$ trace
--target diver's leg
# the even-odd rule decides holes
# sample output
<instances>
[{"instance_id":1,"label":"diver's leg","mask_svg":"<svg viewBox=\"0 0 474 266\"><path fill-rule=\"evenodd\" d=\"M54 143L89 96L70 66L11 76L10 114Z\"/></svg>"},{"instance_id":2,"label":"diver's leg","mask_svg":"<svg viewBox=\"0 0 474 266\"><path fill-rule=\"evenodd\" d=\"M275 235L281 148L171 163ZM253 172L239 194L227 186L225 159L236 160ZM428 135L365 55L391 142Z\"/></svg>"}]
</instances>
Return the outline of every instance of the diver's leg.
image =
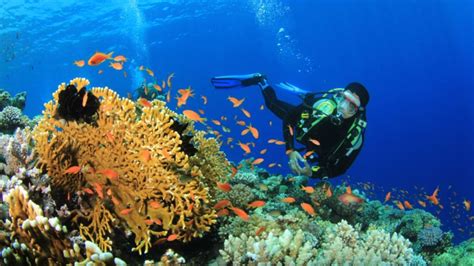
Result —
<instances>
[{"instance_id":1,"label":"diver's leg","mask_svg":"<svg viewBox=\"0 0 474 266\"><path fill-rule=\"evenodd\" d=\"M296 108L296 106L290 104L282 101L278 99L274 90L268 83L265 78L263 81L259 83L267 108L271 110L274 114L284 121L288 119L290 115L290 114L294 112Z\"/></svg>"}]
</instances>

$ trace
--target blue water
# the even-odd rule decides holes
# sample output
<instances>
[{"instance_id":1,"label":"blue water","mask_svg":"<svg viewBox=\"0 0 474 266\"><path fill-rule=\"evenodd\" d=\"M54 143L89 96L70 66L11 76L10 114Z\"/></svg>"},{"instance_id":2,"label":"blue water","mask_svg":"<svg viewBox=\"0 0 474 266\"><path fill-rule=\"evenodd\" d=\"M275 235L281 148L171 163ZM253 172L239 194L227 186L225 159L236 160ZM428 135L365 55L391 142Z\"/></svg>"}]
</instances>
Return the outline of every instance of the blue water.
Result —
<instances>
[{"instance_id":1,"label":"blue water","mask_svg":"<svg viewBox=\"0 0 474 266\"><path fill-rule=\"evenodd\" d=\"M78 76L89 78L93 86L108 86L126 97L146 76L137 70L139 65L148 66L163 80L171 71L175 73L175 89L191 85L196 94L183 109L204 109L209 120L225 115L232 132L223 136L251 142L252 136L240 136L241 128L232 122L235 114L242 118L243 114L226 100L227 96L246 97L245 108L252 113L251 124L260 130L260 139L256 141L257 149L249 156L244 156L239 147L222 146L230 159L236 162L251 157L257 158L261 149L268 148L264 165L275 161L284 167L269 169L274 173L289 174L284 148L265 143L270 138L281 138L281 122L268 110L258 110L264 99L257 87L235 90L213 90L208 80L215 75L261 72L266 74L271 82L288 81L308 90L320 91L343 86L352 81L359 81L369 89L371 97L367 110L368 126L363 150L347 173L351 182L370 182L376 184L380 200L393 187L418 193L414 185L430 193L439 185L441 202L446 207L439 213L446 228L454 231L457 240L467 239L472 231L472 222L466 222L467 217L472 215L461 209L463 199L474 200L473 184L474 120L473 94L474 83L473 24L474 5L472 1L420 1L410 0L362 1L350 0L302 1L253 0L243 1L103 1L102 5L95 1L49 1L0 1L0 86L13 93L25 90L29 93L25 113L31 116L39 114L59 84ZM78 68L71 63L76 60L89 58L96 51L111 52L124 55L130 60L124 65L129 77L106 66ZM277 91L278 96L296 104L299 98L284 91ZM460 213L459 224L453 224L453 213ZM201 95L208 96L209 104L202 106ZM464 234L457 230L464 227ZM103 68L104 74L96 73Z\"/></svg>"}]
</instances>

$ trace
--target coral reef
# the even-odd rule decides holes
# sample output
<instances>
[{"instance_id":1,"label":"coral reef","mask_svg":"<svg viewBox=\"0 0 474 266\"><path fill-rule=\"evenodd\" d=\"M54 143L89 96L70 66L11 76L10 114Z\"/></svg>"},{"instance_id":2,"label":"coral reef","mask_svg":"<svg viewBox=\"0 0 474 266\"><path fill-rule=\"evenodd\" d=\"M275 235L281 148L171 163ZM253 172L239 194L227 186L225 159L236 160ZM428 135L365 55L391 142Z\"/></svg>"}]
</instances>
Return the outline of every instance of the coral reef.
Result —
<instances>
[{"instance_id":1,"label":"coral reef","mask_svg":"<svg viewBox=\"0 0 474 266\"><path fill-rule=\"evenodd\" d=\"M340 265L344 264L359 265L406 265L410 264L413 258L413 250L410 248L411 244L408 240L395 233L391 235L383 231L375 230L369 230L366 235L361 235L359 231L355 229L344 220L332 228L326 236L322 248L322 252L318 254L317 261L319 265Z\"/></svg>"},{"instance_id":2,"label":"coral reef","mask_svg":"<svg viewBox=\"0 0 474 266\"><path fill-rule=\"evenodd\" d=\"M66 236L67 231L66 227L61 225L58 218L48 218L44 216L41 207L30 200L28 193L22 186L18 186L10 190L8 194L3 194L3 200L9 205L9 214L11 219L2 224L2 228L5 235L1 238L0 243L2 250L2 256L6 264L20 264L51 265L57 263L63 264L72 262L75 259L83 258L79 251Z\"/></svg>"},{"instance_id":3,"label":"coral reef","mask_svg":"<svg viewBox=\"0 0 474 266\"><path fill-rule=\"evenodd\" d=\"M304 232L301 230L294 232L288 229L280 234L276 234L271 231L268 235L256 236L249 236L243 232L238 238L231 235L224 241L224 249L219 251L226 262L232 262L232 265L300 265L313 264L312 258L316 255L317 251L313 246L311 242L305 240Z\"/></svg>"},{"instance_id":4,"label":"coral reef","mask_svg":"<svg viewBox=\"0 0 474 266\"><path fill-rule=\"evenodd\" d=\"M4 174L8 175L12 175L18 172L20 168L24 168L28 169L32 167L34 160L32 137L31 131L29 127L22 129L18 128L13 135L4 134L0 134L0 155L4 163L0 164Z\"/></svg>"},{"instance_id":5,"label":"coral reef","mask_svg":"<svg viewBox=\"0 0 474 266\"><path fill-rule=\"evenodd\" d=\"M204 139L203 133L195 133L192 127L188 127L192 122L166 108L164 102L155 100L148 106L143 106L128 99L118 97L116 93L107 88L93 88L87 92L85 87L90 83L85 79L75 78L67 86L64 82L53 95L54 99L46 104L42 119L35 128L33 135L36 143L35 150L39 157L38 165L51 176L52 189L62 192L63 197L69 195L78 195L81 199L81 212L72 220L80 224L80 232L82 237L98 244L103 251L112 250L112 228L121 228L123 232L130 232L134 237L135 251L146 253L153 243L159 244L171 238L186 242L210 230L210 226L215 223L217 217L214 210L210 207L214 189L208 186L221 178L228 170L228 162L219 150L219 144L213 139ZM77 104L77 99L72 96L73 89L79 94L83 95L82 106ZM100 102L98 108L94 99L89 109L88 104L92 96ZM202 158L206 158L205 163L200 162ZM68 172L76 166L76 171ZM69 103L73 106L61 106Z\"/></svg>"},{"instance_id":6,"label":"coral reef","mask_svg":"<svg viewBox=\"0 0 474 266\"><path fill-rule=\"evenodd\" d=\"M29 119L27 116L23 115L20 109L16 107L12 106L6 106L0 113L0 132L6 133L9 134L13 133L18 127L22 128L29 124Z\"/></svg>"},{"instance_id":7,"label":"coral reef","mask_svg":"<svg viewBox=\"0 0 474 266\"><path fill-rule=\"evenodd\" d=\"M9 92L3 89L0 89L0 110L2 110L6 107L8 106L12 106L22 110L24 109L26 101L26 92L21 92L12 97Z\"/></svg>"},{"instance_id":8,"label":"coral reef","mask_svg":"<svg viewBox=\"0 0 474 266\"><path fill-rule=\"evenodd\" d=\"M467 265L474 265L474 238L472 238L466 241L465 241L458 246L454 247L448 248L446 252L434 257L432 261L431 260L431 265L438 266L444 266Z\"/></svg>"}]
</instances>

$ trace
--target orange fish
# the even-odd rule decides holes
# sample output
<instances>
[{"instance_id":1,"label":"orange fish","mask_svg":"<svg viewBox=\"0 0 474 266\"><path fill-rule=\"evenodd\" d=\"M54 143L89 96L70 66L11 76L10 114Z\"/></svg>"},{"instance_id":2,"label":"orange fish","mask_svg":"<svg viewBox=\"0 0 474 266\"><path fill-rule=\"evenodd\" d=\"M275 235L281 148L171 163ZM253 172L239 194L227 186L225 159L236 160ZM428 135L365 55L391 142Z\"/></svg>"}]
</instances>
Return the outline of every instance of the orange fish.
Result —
<instances>
[{"instance_id":1,"label":"orange fish","mask_svg":"<svg viewBox=\"0 0 474 266\"><path fill-rule=\"evenodd\" d=\"M142 151L140 155L142 159L144 162L148 162L151 158L151 154L149 150L146 149Z\"/></svg>"},{"instance_id":2,"label":"orange fish","mask_svg":"<svg viewBox=\"0 0 474 266\"><path fill-rule=\"evenodd\" d=\"M114 135L110 132L107 132L105 135L108 141L112 143L113 143L115 139Z\"/></svg>"},{"instance_id":3,"label":"orange fish","mask_svg":"<svg viewBox=\"0 0 474 266\"><path fill-rule=\"evenodd\" d=\"M259 158L255 159L252 163L253 165L257 165L262 163L264 160L263 158Z\"/></svg>"},{"instance_id":4,"label":"orange fish","mask_svg":"<svg viewBox=\"0 0 474 266\"><path fill-rule=\"evenodd\" d=\"M138 101L141 105L145 107L150 108L153 106L151 102L150 103L147 99L143 98L140 98Z\"/></svg>"},{"instance_id":5,"label":"orange fish","mask_svg":"<svg viewBox=\"0 0 474 266\"><path fill-rule=\"evenodd\" d=\"M89 188L83 188L82 190L88 194L92 195L93 194L95 193Z\"/></svg>"},{"instance_id":6,"label":"orange fish","mask_svg":"<svg viewBox=\"0 0 474 266\"><path fill-rule=\"evenodd\" d=\"M221 200L214 205L214 209L220 209L225 207L232 204L231 203L229 200L225 199L224 199L222 200Z\"/></svg>"},{"instance_id":7,"label":"orange fish","mask_svg":"<svg viewBox=\"0 0 474 266\"><path fill-rule=\"evenodd\" d=\"M236 123L241 126L245 126L246 125L245 122L240 120L241 121L237 121Z\"/></svg>"},{"instance_id":8,"label":"orange fish","mask_svg":"<svg viewBox=\"0 0 474 266\"><path fill-rule=\"evenodd\" d=\"M246 221L250 220L249 219L249 217L247 213L243 210L239 208L233 207L231 207L231 210L238 216L243 220Z\"/></svg>"},{"instance_id":9,"label":"orange fish","mask_svg":"<svg viewBox=\"0 0 474 266\"><path fill-rule=\"evenodd\" d=\"M307 152L303 155L303 159L304 157L305 159L310 156L314 153L314 150L312 150Z\"/></svg>"},{"instance_id":10,"label":"orange fish","mask_svg":"<svg viewBox=\"0 0 474 266\"><path fill-rule=\"evenodd\" d=\"M285 203L294 203L296 201L295 198L291 197L286 197L281 200L281 201Z\"/></svg>"},{"instance_id":11,"label":"orange fish","mask_svg":"<svg viewBox=\"0 0 474 266\"><path fill-rule=\"evenodd\" d=\"M320 142L318 140L310 138L310 142L317 146L320 146Z\"/></svg>"},{"instance_id":12,"label":"orange fish","mask_svg":"<svg viewBox=\"0 0 474 266\"><path fill-rule=\"evenodd\" d=\"M265 206L265 201L259 200L255 200L257 201L253 201L253 202L248 204L249 207L256 208Z\"/></svg>"},{"instance_id":13,"label":"orange fish","mask_svg":"<svg viewBox=\"0 0 474 266\"><path fill-rule=\"evenodd\" d=\"M115 69L116 70L122 70L123 68L123 64L118 62L112 62L108 65L111 67Z\"/></svg>"},{"instance_id":14,"label":"orange fish","mask_svg":"<svg viewBox=\"0 0 474 266\"><path fill-rule=\"evenodd\" d=\"M143 221L146 223L144 224L149 225L151 225L155 222L151 219L147 219Z\"/></svg>"},{"instance_id":15,"label":"orange fish","mask_svg":"<svg viewBox=\"0 0 474 266\"><path fill-rule=\"evenodd\" d=\"M245 151L246 155L247 154L251 152L250 148L247 144L241 143L239 140L238 144L241 148L241 149Z\"/></svg>"},{"instance_id":16,"label":"orange fish","mask_svg":"<svg viewBox=\"0 0 474 266\"><path fill-rule=\"evenodd\" d=\"M82 107L85 107L87 103L88 97L88 92L86 92L83 97L82 102Z\"/></svg>"},{"instance_id":17,"label":"orange fish","mask_svg":"<svg viewBox=\"0 0 474 266\"><path fill-rule=\"evenodd\" d=\"M341 201L344 205L348 205L352 203L361 203L364 201L363 199L352 194L352 192L350 187L349 185L346 189L346 193L343 194L338 197L339 201Z\"/></svg>"},{"instance_id":18,"label":"orange fish","mask_svg":"<svg viewBox=\"0 0 474 266\"><path fill-rule=\"evenodd\" d=\"M229 96L227 99L231 102L232 102L234 108L238 107L244 102L245 98L243 98L240 100L234 97Z\"/></svg>"},{"instance_id":19,"label":"orange fish","mask_svg":"<svg viewBox=\"0 0 474 266\"><path fill-rule=\"evenodd\" d=\"M329 199L330 196L331 198L333 194L331 188L328 186L326 191L326 195Z\"/></svg>"},{"instance_id":20,"label":"orange fish","mask_svg":"<svg viewBox=\"0 0 474 266\"><path fill-rule=\"evenodd\" d=\"M264 149L260 151L261 156L262 155L266 153L267 151L267 149Z\"/></svg>"},{"instance_id":21,"label":"orange fish","mask_svg":"<svg viewBox=\"0 0 474 266\"><path fill-rule=\"evenodd\" d=\"M405 210L405 209L403 205L400 201L396 201L396 206L401 210Z\"/></svg>"},{"instance_id":22,"label":"orange fish","mask_svg":"<svg viewBox=\"0 0 474 266\"><path fill-rule=\"evenodd\" d=\"M220 126L221 126L221 122L218 120L214 120L216 119L212 120L211 120L215 125Z\"/></svg>"},{"instance_id":23,"label":"orange fish","mask_svg":"<svg viewBox=\"0 0 474 266\"><path fill-rule=\"evenodd\" d=\"M204 105L207 104L207 97L205 96L201 96L202 100L203 98L203 103Z\"/></svg>"},{"instance_id":24,"label":"orange fish","mask_svg":"<svg viewBox=\"0 0 474 266\"><path fill-rule=\"evenodd\" d=\"M100 169L102 170L98 170L97 173L101 174L112 180L118 180L119 174L115 171L111 169Z\"/></svg>"},{"instance_id":25,"label":"orange fish","mask_svg":"<svg viewBox=\"0 0 474 266\"><path fill-rule=\"evenodd\" d=\"M247 126L247 127L251 133L254 138L257 139L259 138L259 133L257 129L253 127L251 126L253 125L251 125Z\"/></svg>"},{"instance_id":26,"label":"orange fish","mask_svg":"<svg viewBox=\"0 0 474 266\"><path fill-rule=\"evenodd\" d=\"M80 172L81 170L81 166L73 166L71 167L70 167L66 170L65 171L63 174L76 174Z\"/></svg>"},{"instance_id":27,"label":"orange fish","mask_svg":"<svg viewBox=\"0 0 474 266\"><path fill-rule=\"evenodd\" d=\"M225 192L229 192L232 188L230 184L228 183L223 183L217 182L217 187L223 191Z\"/></svg>"},{"instance_id":28,"label":"orange fish","mask_svg":"<svg viewBox=\"0 0 474 266\"><path fill-rule=\"evenodd\" d=\"M171 156L166 147L161 150L161 153L167 160L171 160L172 159Z\"/></svg>"},{"instance_id":29,"label":"orange fish","mask_svg":"<svg viewBox=\"0 0 474 266\"><path fill-rule=\"evenodd\" d=\"M471 205L471 201L467 200L464 200L463 203L466 210L466 211L470 211Z\"/></svg>"},{"instance_id":30,"label":"orange fish","mask_svg":"<svg viewBox=\"0 0 474 266\"><path fill-rule=\"evenodd\" d=\"M178 237L178 235L176 234L172 234L167 237L167 241L173 241L177 239Z\"/></svg>"},{"instance_id":31,"label":"orange fish","mask_svg":"<svg viewBox=\"0 0 474 266\"><path fill-rule=\"evenodd\" d=\"M159 202L155 201L150 201L149 204L151 208L156 209L161 208L161 206Z\"/></svg>"},{"instance_id":32,"label":"orange fish","mask_svg":"<svg viewBox=\"0 0 474 266\"><path fill-rule=\"evenodd\" d=\"M435 205L438 205L439 203L439 201L437 197L439 190L439 185L435 190L432 195L428 196L425 197Z\"/></svg>"},{"instance_id":33,"label":"orange fish","mask_svg":"<svg viewBox=\"0 0 474 266\"><path fill-rule=\"evenodd\" d=\"M131 208L126 208L128 209L124 209L120 211L120 214L125 215L127 215L132 212L133 209Z\"/></svg>"},{"instance_id":34,"label":"orange fish","mask_svg":"<svg viewBox=\"0 0 474 266\"><path fill-rule=\"evenodd\" d=\"M103 197L103 188L101 184L94 182L96 183L93 183L94 188L96 191L99 197L99 198L103 199L104 195Z\"/></svg>"},{"instance_id":35,"label":"orange fish","mask_svg":"<svg viewBox=\"0 0 474 266\"><path fill-rule=\"evenodd\" d=\"M122 55L117 55L119 56L115 56L113 60L116 61L121 62L125 62L128 60Z\"/></svg>"},{"instance_id":36,"label":"orange fish","mask_svg":"<svg viewBox=\"0 0 474 266\"><path fill-rule=\"evenodd\" d=\"M405 200L403 203L404 207L408 209L413 209L413 208L409 201Z\"/></svg>"},{"instance_id":37,"label":"orange fish","mask_svg":"<svg viewBox=\"0 0 474 266\"><path fill-rule=\"evenodd\" d=\"M242 137L243 136L246 135L250 130L247 128L245 129L241 132Z\"/></svg>"},{"instance_id":38,"label":"orange fish","mask_svg":"<svg viewBox=\"0 0 474 266\"><path fill-rule=\"evenodd\" d=\"M388 201L389 200L391 196L391 192L388 192L385 197L385 199L384 203Z\"/></svg>"},{"instance_id":39,"label":"orange fish","mask_svg":"<svg viewBox=\"0 0 474 266\"><path fill-rule=\"evenodd\" d=\"M99 52L97 52L93 55L92 55L88 61L88 65L93 66L99 65L100 64L104 62L105 60L110 59L113 53L114 52L111 52L107 54Z\"/></svg>"},{"instance_id":40,"label":"orange fish","mask_svg":"<svg viewBox=\"0 0 474 266\"><path fill-rule=\"evenodd\" d=\"M222 209L218 211L217 214L218 217L225 216L229 215L229 213L228 209Z\"/></svg>"},{"instance_id":41,"label":"orange fish","mask_svg":"<svg viewBox=\"0 0 474 266\"><path fill-rule=\"evenodd\" d=\"M153 84L153 88L160 92L162 91L162 87L159 87L161 86L157 84Z\"/></svg>"},{"instance_id":42,"label":"orange fish","mask_svg":"<svg viewBox=\"0 0 474 266\"><path fill-rule=\"evenodd\" d=\"M278 141L280 140L274 142L276 143L273 144L280 145L285 145L286 142L282 141Z\"/></svg>"},{"instance_id":43,"label":"orange fish","mask_svg":"<svg viewBox=\"0 0 474 266\"><path fill-rule=\"evenodd\" d=\"M198 112L202 115L204 115L205 112L203 111L205 110L199 109L198 108Z\"/></svg>"},{"instance_id":44,"label":"orange fish","mask_svg":"<svg viewBox=\"0 0 474 266\"><path fill-rule=\"evenodd\" d=\"M187 118L193 121L197 121L203 123L205 120L205 118L202 118L199 114L194 111L190 110L184 110L183 113Z\"/></svg>"},{"instance_id":45,"label":"orange fish","mask_svg":"<svg viewBox=\"0 0 474 266\"><path fill-rule=\"evenodd\" d=\"M74 64L79 67L83 67L85 65L85 61L83 60L77 60L79 61L74 61Z\"/></svg>"},{"instance_id":46,"label":"orange fish","mask_svg":"<svg viewBox=\"0 0 474 266\"><path fill-rule=\"evenodd\" d=\"M256 231L255 234L257 236L259 236L264 230L265 232L266 227L264 226L259 227Z\"/></svg>"},{"instance_id":47,"label":"orange fish","mask_svg":"<svg viewBox=\"0 0 474 266\"><path fill-rule=\"evenodd\" d=\"M154 77L154 73L151 69L147 68L145 69L148 74L149 75L153 77Z\"/></svg>"},{"instance_id":48,"label":"orange fish","mask_svg":"<svg viewBox=\"0 0 474 266\"><path fill-rule=\"evenodd\" d=\"M310 204L306 203L302 202L304 203L301 203L300 205L303 209L305 211L312 216L314 216L316 214L314 209Z\"/></svg>"},{"instance_id":49,"label":"orange fish","mask_svg":"<svg viewBox=\"0 0 474 266\"><path fill-rule=\"evenodd\" d=\"M303 190L307 193L312 194L310 193L314 193L314 188L310 186L306 186L305 188L305 186L301 186L301 190Z\"/></svg>"},{"instance_id":50,"label":"orange fish","mask_svg":"<svg viewBox=\"0 0 474 266\"><path fill-rule=\"evenodd\" d=\"M168 88L169 87L171 87L172 83L171 83L173 76L174 78L174 73L172 73L168 76L167 81Z\"/></svg>"},{"instance_id":51,"label":"orange fish","mask_svg":"<svg viewBox=\"0 0 474 266\"><path fill-rule=\"evenodd\" d=\"M426 207L426 203L420 200L418 200L418 202L422 207Z\"/></svg>"},{"instance_id":52,"label":"orange fish","mask_svg":"<svg viewBox=\"0 0 474 266\"><path fill-rule=\"evenodd\" d=\"M243 108L241 108L241 110L244 114L246 117L250 118L251 116L250 112L249 112Z\"/></svg>"},{"instance_id":53,"label":"orange fish","mask_svg":"<svg viewBox=\"0 0 474 266\"><path fill-rule=\"evenodd\" d=\"M111 199L113 203L115 206L119 206L120 204L119 200L113 196L112 195Z\"/></svg>"},{"instance_id":54,"label":"orange fish","mask_svg":"<svg viewBox=\"0 0 474 266\"><path fill-rule=\"evenodd\" d=\"M287 125L287 126L289 130L290 136L293 136L294 132L293 131L293 127L292 129L291 125Z\"/></svg>"}]
</instances>

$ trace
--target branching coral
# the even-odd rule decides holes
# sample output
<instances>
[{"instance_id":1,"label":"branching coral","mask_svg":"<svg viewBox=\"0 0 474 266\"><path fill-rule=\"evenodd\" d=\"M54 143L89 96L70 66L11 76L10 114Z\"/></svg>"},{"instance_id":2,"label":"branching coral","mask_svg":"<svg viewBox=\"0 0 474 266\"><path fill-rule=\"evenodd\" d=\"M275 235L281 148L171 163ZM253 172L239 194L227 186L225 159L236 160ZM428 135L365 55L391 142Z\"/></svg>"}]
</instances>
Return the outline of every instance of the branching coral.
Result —
<instances>
[{"instance_id":1,"label":"branching coral","mask_svg":"<svg viewBox=\"0 0 474 266\"><path fill-rule=\"evenodd\" d=\"M15 132L13 136L6 134L0 136L0 149L1 155L5 161L4 172L8 175L12 175L16 173L22 167L27 169L31 168L31 165L34 159L34 156L32 150L32 136L30 128L26 127L28 128L20 129L18 128Z\"/></svg>"},{"instance_id":2,"label":"branching coral","mask_svg":"<svg viewBox=\"0 0 474 266\"><path fill-rule=\"evenodd\" d=\"M232 265L316 265L310 260L315 257L317 251L309 241L305 241L305 237L302 229L295 232L290 230L286 230L280 234L275 234L271 232L264 237L252 236L243 233L238 237L230 236L225 240L224 247L220 252L226 262L232 262Z\"/></svg>"},{"instance_id":3,"label":"branching coral","mask_svg":"<svg viewBox=\"0 0 474 266\"><path fill-rule=\"evenodd\" d=\"M395 233L391 235L383 231L375 230L369 230L366 235L362 235L344 220L332 228L327 235L322 246L322 252L318 254L318 263L321 265L341 265L345 264L354 265L383 265L387 264L394 265L409 265L413 257L413 250L410 248L411 244L408 240Z\"/></svg>"},{"instance_id":4,"label":"branching coral","mask_svg":"<svg viewBox=\"0 0 474 266\"><path fill-rule=\"evenodd\" d=\"M56 263L63 264L74 261L71 259L78 259L82 258L78 247L74 247L72 242L65 235L67 231L65 227L61 225L58 218L50 218L44 217L41 208L36 204L30 200L27 192L21 185L10 190L8 194L4 194L4 201L9 205L9 213L12 220L3 225L6 232L13 232L10 238L15 240L9 247L3 246L2 254L8 263L28 262L37 265L52 265ZM9 244L3 241L2 245Z\"/></svg>"},{"instance_id":5,"label":"branching coral","mask_svg":"<svg viewBox=\"0 0 474 266\"><path fill-rule=\"evenodd\" d=\"M164 102L154 100L149 107L145 107L125 98L121 98L109 88L93 88L87 93L81 94L97 98L101 104L95 113L89 113L86 117L76 110L70 110L74 115L64 120L61 116L67 108L58 114L61 92L75 88L79 94L90 83L85 79L76 78L67 86L63 83L53 95L54 99L45 105L43 118L34 130L35 148L39 156L39 165L44 168L52 179L53 189L62 190L69 194L76 193L94 193L88 200L91 207L88 213L83 215L90 224L81 226L81 234L84 238L96 242L102 250L109 250L108 229L104 224L118 223L125 231L130 230L135 236L135 250L146 253L152 244L152 237L161 238L156 241L166 240L165 236L176 235L178 240L186 242L208 231L217 218L214 210L210 207L211 195L209 187L227 171L227 162L215 140L204 138L202 133L196 133L186 127L190 121L166 108ZM80 167L80 171L68 174L66 170L74 166ZM185 136L186 130L197 137ZM202 158L206 158L206 163L198 163ZM197 152L186 152L195 148ZM196 143L195 147L190 147L191 143ZM75 121L72 117L80 118Z\"/></svg>"}]
</instances>

